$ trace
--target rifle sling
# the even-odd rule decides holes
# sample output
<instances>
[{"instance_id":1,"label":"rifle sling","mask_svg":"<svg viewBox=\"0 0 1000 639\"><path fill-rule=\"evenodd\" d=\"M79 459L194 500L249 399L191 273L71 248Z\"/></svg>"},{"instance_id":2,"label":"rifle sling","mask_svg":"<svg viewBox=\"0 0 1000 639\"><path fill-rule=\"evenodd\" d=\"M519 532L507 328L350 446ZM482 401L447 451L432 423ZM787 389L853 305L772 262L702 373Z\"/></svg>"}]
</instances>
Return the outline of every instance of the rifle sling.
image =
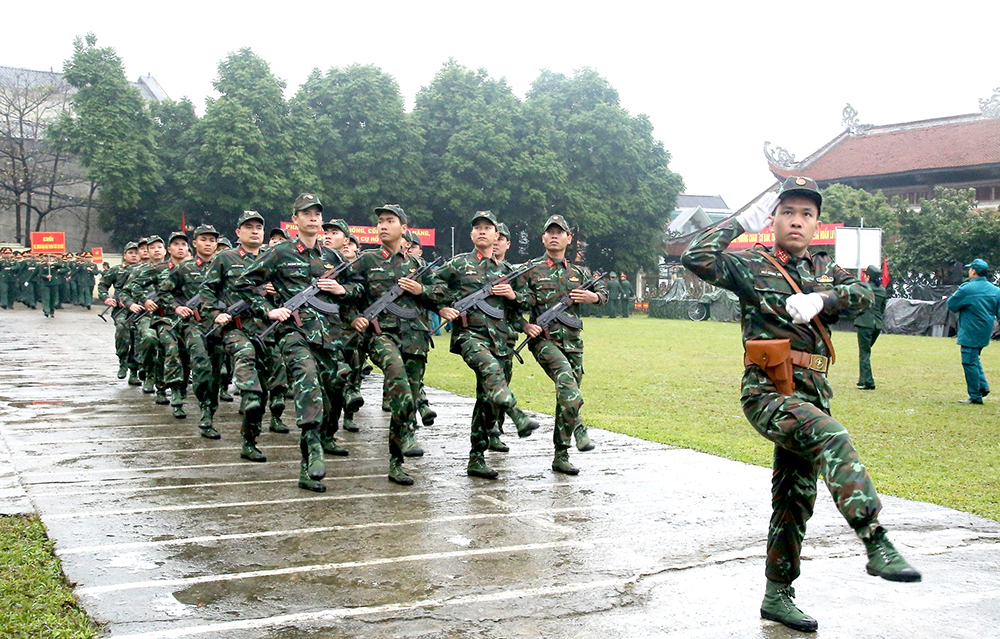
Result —
<instances>
[{"instance_id":1,"label":"rifle sling","mask_svg":"<svg viewBox=\"0 0 1000 639\"><path fill-rule=\"evenodd\" d=\"M829 354L831 363L835 363L835 352L830 335L819 319L819 313L812 318L812 324L817 330ZM794 292L800 294L803 292L796 282L792 279L790 275L783 267L778 260L766 251L757 251L779 271L790 285Z\"/></svg>"}]
</instances>

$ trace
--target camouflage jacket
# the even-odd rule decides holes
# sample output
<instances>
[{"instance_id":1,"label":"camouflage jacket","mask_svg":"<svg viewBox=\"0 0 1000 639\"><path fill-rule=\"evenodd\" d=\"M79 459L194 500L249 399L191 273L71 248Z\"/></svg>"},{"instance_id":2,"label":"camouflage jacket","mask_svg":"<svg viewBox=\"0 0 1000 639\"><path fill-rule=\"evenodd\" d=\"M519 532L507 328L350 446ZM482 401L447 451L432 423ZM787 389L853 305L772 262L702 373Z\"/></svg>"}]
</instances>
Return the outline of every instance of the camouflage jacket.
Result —
<instances>
[{"instance_id":1,"label":"camouflage jacket","mask_svg":"<svg viewBox=\"0 0 1000 639\"><path fill-rule=\"evenodd\" d=\"M524 295L521 308L529 314L532 320L559 301L562 297L591 279L591 273L588 268L575 264L570 264L568 260L556 261L546 255L529 262L539 265L523 277ZM548 334L547 338L555 342L566 352L583 352L582 329L574 329L554 321L547 329ZM597 305L606 304L609 296L607 285L601 280L592 288L599 298ZM568 315L579 318L578 305L572 303L566 311Z\"/></svg>"},{"instance_id":2,"label":"camouflage jacket","mask_svg":"<svg viewBox=\"0 0 1000 639\"><path fill-rule=\"evenodd\" d=\"M786 299L794 293L789 283L761 254L762 248L726 253L725 248L745 230L734 220L729 220L717 227L707 229L694 238L682 257L683 265L706 282L734 292L740 300L743 341L761 339L790 339L791 349L826 356L830 355L813 324L795 324L785 308ZM873 302L873 296L868 287L838 265L825 252L809 253L798 259L778 247L770 251L805 293L819 292L824 298L824 307L818 317L825 326L836 322L841 311L850 308L865 308ZM795 393L810 401L818 401L828 411L832 390L824 374L809 369L794 367ZM760 368L754 365L747 367L743 380L743 395L753 395L774 387Z\"/></svg>"},{"instance_id":3,"label":"camouflage jacket","mask_svg":"<svg viewBox=\"0 0 1000 639\"><path fill-rule=\"evenodd\" d=\"M516 295L520 290L519 299L511 300L503 297L491 296L485 299L485 303L503 313L503 317L497 319L491 317L476 307L469 309L465 318L453 322L451 342L451 351L458 354L457 340L463 333L473 333L491 343L493 352L498 356L509 356L511 352L509 345L511 333L517 334L508 325L508 308L519 308L524 298L522 279L511 283ZM437 271L437 275L447 287L448 301L446 305L452 305L462 298L479 290L486 281L496 279L513 270L508 263L484 257L480 252L474 251L456 256L447 262Z\"/></svg>"},{"instance_id":4,"label":"camouflage jacket","mask_svg":"<svg viewBox=\"0 0 1000 639\"><path fill-rule=\"evenodd\" d=\"M347 319L352 320L396 284L399 279L413 273L427 263L422 259L403 252L393 253L384 247L363 251L350 271L350 283L346 284L349 296L353 303L352 315ZM416 312L417 317L413 319L400 318L386 312L377 317L381 331L396 334L399 339L401 351L409 354L426 355L429 344L429 327L425 310L435 312L446 305L450 297L447 288L434 271L427 271L420 281L424 288L420 295L414 296L404 292L395 302L399 306Z\"/></svg>"},{"instance_id":5,"label":"camouflage jacket","mask_svg":"<svg viewBox=\"0 0 1000 639\"><path fill-rule=\"evenodd\" d=\"M114 288L114 297L120 301L124 287L129 277L131 270L127 264L122 263L108 269L102 276L98 285L98 298L103 301L111 296L110 289ZM113 316L128 312L120 306L111 311Z\"/></svg>"},{"instance_id":6,"label":"camouflage jacket","mask_svg":"<svg viewBox=\"0 0 1000 639\"><path fill-rule=\"evenodd\" d=\"M250 304L253 314L269 323L266 317L268 313L310 286L314 280L344 261L340 253L325 247L319 242L310 250L299 240L292 242L282 242L268 251L262 251L261 255L244 269L233 285L233 291ZM274 333L277 340L290 331L300 331L310 344L331 350L340 348L346 337L342 316L327 316L309 306L303 306L298 313L303 326L298 326L292 318L280 324ZM273 285L277 295L274 301L258 294L258 289L268 281ZM321 292L317 298L327 303L339 303L343 301ZM344 276L338 279L343 283Z\"/></svg>"},{"instance_id":7,"label":"camouflage jacket","mask_svg":"<svg viewBox=\"0 0 1000 639\"><path fill-rule=\"evenodd\" d=\"M247 267L262 255L254 256L239 246L219 252L211 262L202 281L201 290L202 314L212 321L227 308L241 299L236 290L236 283ZM244 329L256 331L263 327L258 318L254 319L249 312L239 319L239 326ZM227 327L236 325L232 322Z\"/></svg>"},{"instance_id":8,"label":"camouflage jacket","mask_svg":"<svg viewBox=\"0 0 1000 639\"><path fill-rule=\"evenodd\" d=\"M205 260L199 257L195 257L176 264L168 260L167 268L159 272L158 281L158 287L161 293L160 305L165 308L167 315L172 317L175 322L179 317L175 312L176 307L183 305L200 292L203 279L213 259ZM211 321L202 314L201 328L210 328ZM192 309L201 312L201 303L197 305L192 305ZM192 317L182 321L196 323L196 319Z\"/></svg>"},{"instance_id":9,"label":"camouflage jacket","mask_svg":"<svg viewBox=\"0 0 1000 639\"><path fill-rule=\"evenodd\" d=\"M168 260L154 264L150 262L133 267L127 281L119 298L126 307L134 303L141 305L152 295L159 291L159 278L160 272L167 269L170 262ZM158 310L150 314L152 318L164 317L166 312L161 301Z\"/></svg>"}]
</instances>

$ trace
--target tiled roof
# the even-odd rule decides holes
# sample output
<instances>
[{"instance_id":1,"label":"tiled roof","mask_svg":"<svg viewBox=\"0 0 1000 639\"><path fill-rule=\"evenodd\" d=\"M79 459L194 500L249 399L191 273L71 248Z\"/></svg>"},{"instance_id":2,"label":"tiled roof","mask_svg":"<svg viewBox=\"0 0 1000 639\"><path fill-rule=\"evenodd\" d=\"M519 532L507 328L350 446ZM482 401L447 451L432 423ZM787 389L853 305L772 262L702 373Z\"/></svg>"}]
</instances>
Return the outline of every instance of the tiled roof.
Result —
<instances>
[{"instance_id":1,"label":"tiled roof","mask_svg":"<svg viewBox=\"0 0 1000 639\"><path fill-rule=\"evenodd\" d=\"M14 67L0 66L0 85L33 88L40 86L51 86L60 87L68 93L76 92L74 88L68 85L61 74L53 71L46 72Z\"/></svg>"},{"instance_id":2,"label":"tiled roof","mask_svg":"<svg viewBox=\"0 0 1000 639\"><path fill-rule=\"evenodd\" d=\"M677 197L677 208L686 208L700 206L705 209L729 209L721 195L701 195L679 194Z\"/></svg>"},{"instance_id":3,"label":"tiled roof","mask_svg":"<svg viewBox=\"0 0 1000 639\"><path fill-rule=\"evenodd\" d=\"M887 175L922 170L978 166L1000 163L1000 119L985 117L979 114L968 115L892 125L872 127L863 134L850 134L847 130L792 169L781 168L769 162L772 173L781 177L802 174L821 182L853 177Z\"/></svg>"}]
</instances>

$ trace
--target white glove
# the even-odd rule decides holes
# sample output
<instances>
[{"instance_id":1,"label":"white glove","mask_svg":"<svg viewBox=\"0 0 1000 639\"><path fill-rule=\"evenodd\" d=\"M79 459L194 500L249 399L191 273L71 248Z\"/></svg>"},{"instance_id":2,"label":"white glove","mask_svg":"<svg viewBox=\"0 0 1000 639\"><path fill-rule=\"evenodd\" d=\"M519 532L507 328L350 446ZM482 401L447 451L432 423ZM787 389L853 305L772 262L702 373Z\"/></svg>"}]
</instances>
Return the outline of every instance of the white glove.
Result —
<instances>
[{"instance_id":1,"label":"white glove","mask_svg":"<svg viewBox=\"0 0 1000 639\"><path fill-rule=\"evenodd\" d=\"M770 219L778 203L779 198L776 192L767 192L760 198L748 209L735 218L746 231L753 234L761 231L770 225Z\"/></svg>"},{"instance_id":2,"label":"white glove","mask_svg":"<svg viewBox=\"0 0 1000 639\"><path fill-rule=\"evenodd\" d=\"M807 324L824 308L824 297L819 293L814 293L804 294L800 293L791 295L787 298L785 307L791 316L794 324Z\"/></svg>"}]
</instances>

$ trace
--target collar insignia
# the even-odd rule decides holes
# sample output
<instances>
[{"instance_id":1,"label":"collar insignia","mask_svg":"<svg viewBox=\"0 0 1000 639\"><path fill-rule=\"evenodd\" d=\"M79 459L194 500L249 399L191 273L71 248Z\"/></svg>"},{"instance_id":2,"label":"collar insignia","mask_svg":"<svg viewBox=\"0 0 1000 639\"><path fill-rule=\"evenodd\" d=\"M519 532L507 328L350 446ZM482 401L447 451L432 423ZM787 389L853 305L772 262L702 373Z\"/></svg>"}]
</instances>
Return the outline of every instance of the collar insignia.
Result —
<instances>
[{"instance_id":1,"label":"collar insignia","mask_svg":"<svg viewBox=\"0 0 1000 639\"><path fill-rule=\"evenodd\" d=\"M390 257L391 253L385 248L383 248L381 252L383 258L387 259Z\"/></svg>"},{"instance_id":2,"label":"collar insignia","mask_svg":"<svg viewBox=\"0 0 1000 639\"><path fill-rule=\"evenodd\" d=\"M775 253L776 258L783 264L787 264L790 258L789 254L782 248L778 248Z\"/></svg>"},{"instance_id":3,"label":"collar insignia","mask_svg":"<svg viewBox=\"0 0 1000 639\"><path fill-rule=\"evenodd\" d=\"M305 252L306 248L303 243L299 239L296 244L296 248L297 250L300 254Z\"/></svg>"}]
</instances>

